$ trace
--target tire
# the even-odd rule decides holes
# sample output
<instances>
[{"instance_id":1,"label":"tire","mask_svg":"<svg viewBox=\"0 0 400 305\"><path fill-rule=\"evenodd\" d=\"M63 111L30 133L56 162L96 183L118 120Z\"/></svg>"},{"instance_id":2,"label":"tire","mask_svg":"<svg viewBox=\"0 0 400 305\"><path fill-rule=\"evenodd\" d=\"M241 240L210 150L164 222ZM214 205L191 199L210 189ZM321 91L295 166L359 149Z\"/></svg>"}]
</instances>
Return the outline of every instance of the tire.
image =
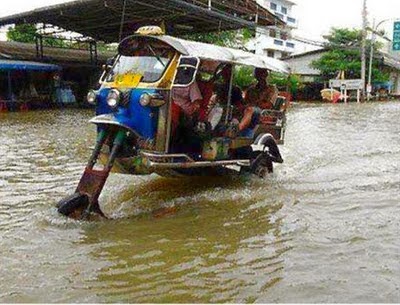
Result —
<instances>
[{"instance_id":1,"label":"tire","mask_svg":"<svg viewBox=\"0 0 400 305\"><path fill-rule=\"evenodd\" d=\"M268 155L264 153L260 153L252 162L250 168L251 173L261 178L264 178L268 173L272 173L273 171L273 165L272 161L268 156Z\"/></svg>"},{"instance_id":2,"label":"tire","mask_svg":"<svg viewBox=\"0 0 400 305\"><path fill-rule=\"evenodd\" d=\"M58 212L63 215L68 216L72 213L79 209L82 210L87 207L89 203L88 196L84 194L76 193L63 199L57 204Z\"/></svg>"}]
</instances>

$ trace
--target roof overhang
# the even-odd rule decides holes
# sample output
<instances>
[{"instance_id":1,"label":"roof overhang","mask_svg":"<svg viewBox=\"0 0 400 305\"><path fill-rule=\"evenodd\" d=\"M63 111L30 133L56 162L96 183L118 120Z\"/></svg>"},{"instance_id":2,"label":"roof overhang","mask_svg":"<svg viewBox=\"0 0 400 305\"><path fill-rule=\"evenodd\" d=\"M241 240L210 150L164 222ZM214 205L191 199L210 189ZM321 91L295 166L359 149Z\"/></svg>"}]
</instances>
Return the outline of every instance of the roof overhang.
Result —
<instances>
[{"instance_id":1,"label":"roof overhang","mask_svg":"<svg viewBox=\"0 0 400 305\"><path fill-rule=\"evenodd\" d=\"M245 28L254 28L258 26L284 25L285 23L266 9L257 4L255 0L239 0L235 1L211 0L211 7L208 0L191 1L187 0L154 0L150 1L140 0L76 0L74 1L46 7L22 13L0 18L0 26L9 24L30 23L39 23L50 24L68 31L76 32L88 37L109 42L115 42L119 40L121 25L123 19L122 37L128 36L141 26L148 25L157 25L164 24L168 34L176 36L192 33L207 32ZM125 10L124 18L122 16Z\"/></svg>"},{"instance_id":2,"label":"roof overhang","mask_svg":"<svg viewBox=\"0 0 400 305\"><path fill-rule=\"evenodd\" d=\"M59 71L63 68L57 65L41 63L37 62L28 61L6 60L1 60L0 58L0 72L1 70L5 70L32 71Z\"/></svg>"}]
</instances>

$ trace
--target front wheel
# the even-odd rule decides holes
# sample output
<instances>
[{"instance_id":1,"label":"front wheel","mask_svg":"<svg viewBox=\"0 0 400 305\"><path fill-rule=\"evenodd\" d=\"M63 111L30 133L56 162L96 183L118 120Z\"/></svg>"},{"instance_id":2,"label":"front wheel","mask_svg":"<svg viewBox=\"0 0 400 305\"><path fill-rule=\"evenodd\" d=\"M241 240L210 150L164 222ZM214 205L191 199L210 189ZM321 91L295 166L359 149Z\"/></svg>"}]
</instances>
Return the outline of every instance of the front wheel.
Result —
<instances>
[{"instance_id":1,"label":"front wheel","mask_svg":"<svg viewBox=\"0 0 400 305\"><path fill-rule=\"evenodd\" d=\"M73 213L80 212L80 213L86 209L89 203L89 199L87 195L86 194L74 193L74 194L63 199L57 204L58 212L63 215L66 216L71 216Z\"/></svg>"}]
</instances>

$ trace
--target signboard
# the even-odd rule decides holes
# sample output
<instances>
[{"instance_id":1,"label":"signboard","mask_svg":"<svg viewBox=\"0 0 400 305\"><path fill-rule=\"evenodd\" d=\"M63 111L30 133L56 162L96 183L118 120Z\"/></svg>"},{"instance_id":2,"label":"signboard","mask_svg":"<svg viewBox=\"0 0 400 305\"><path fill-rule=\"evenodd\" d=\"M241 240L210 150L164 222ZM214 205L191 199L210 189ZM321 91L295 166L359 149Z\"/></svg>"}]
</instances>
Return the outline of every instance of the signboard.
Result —
<instances>
[{"instance_id":1,"label":"signboard","mask_svg":"<svg viewBox=\"0 0 400 305\"><path fill-rule=\"evenodd\" d=\"M347 90L362 90L364 85L364 83L362 79L351 79L343 80L337 79L333 79L329 81L329 83L331 88L341 88L342 90L346 89Z\"/></svg>"},{"instance_id":2,"label":"signboard","mask_svg":"<svg viewBox=\"0 0 400 305\"><path fill-rule=\"evenodd\" d=\"M396 21L398 22L394 22L393 40L393 51L400 51L400 21Z\"/></svg>"}]
</instances>

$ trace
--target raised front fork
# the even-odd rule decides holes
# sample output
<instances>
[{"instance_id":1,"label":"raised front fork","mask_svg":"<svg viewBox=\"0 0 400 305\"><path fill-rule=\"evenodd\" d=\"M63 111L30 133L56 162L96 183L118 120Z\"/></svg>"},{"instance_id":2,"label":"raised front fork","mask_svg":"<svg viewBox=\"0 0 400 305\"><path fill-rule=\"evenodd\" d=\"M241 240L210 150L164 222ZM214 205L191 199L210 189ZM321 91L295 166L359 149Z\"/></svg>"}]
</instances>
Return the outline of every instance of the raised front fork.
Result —
<instances>
[{"instance_id":1,"label":"raised front fork","mask_svg":"<svg viewBox=\"0 0 400 305\"><path fill-rule=\"evenodd\" d=\"M89 216L91 212L97 213L103 216L104 215L99 206L98 199L112 168L118 152L125 138L125 133L122 129L115 133L105 130L104 130L99 133L95 147L85 169L85 170L73 195L65 198L58 203L58 210L61 214L75 218L85 219ZM109 157L105 166L101 169L96 169L95 166L98 160L102 147L107 142L112 143Z\"/></svg>"}]
</instances>

